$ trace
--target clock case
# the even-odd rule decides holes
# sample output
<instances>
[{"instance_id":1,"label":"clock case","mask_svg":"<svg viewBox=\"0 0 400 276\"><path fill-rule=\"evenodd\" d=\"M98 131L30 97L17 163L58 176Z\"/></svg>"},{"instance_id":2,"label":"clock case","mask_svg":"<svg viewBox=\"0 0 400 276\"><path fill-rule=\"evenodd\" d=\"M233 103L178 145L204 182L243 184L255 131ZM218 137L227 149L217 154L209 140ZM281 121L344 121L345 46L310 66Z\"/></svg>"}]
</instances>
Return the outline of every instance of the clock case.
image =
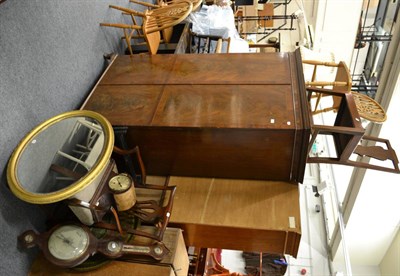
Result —
<instances>
[{"instance_id":1,"label":"clock case","mask_svg":"<svg viewBox=\"0 0 400 276\"><path fill-rule=\"evenodd\" d=\"M25 231L18 237L19 245L25 248L30 248L37 246L40 248L45 258L52 263L58 266L66 268L76 267L86 261L89 257L99 253L111 259L119 258L125 255L142 255L149 256L156 260L161 260L169 251L162 242L157 242L147 245L141 245L127 244L122 241L121 238L117 238L97 239L86 225L75 223L64 223L53 227L49 231L39 234L32 230ZM82 229L87 234L88 240L88 245L85 250L81 252L79 256L70 260L62 260L54 256L49 249L49 239L56 230L65 225L74 225ZM110 247L110 243L114 245L114 247Z\"/></svg>"},{"instance_id":2,"label":"clock case","mask_svg":"<svg viewBox=\"0 0 400 276\"><path fill-rule=\"evenodd\" d=\"M24 248L31 248L37 245L41 250L45 258L55 265L62 267L73 267L78 265L82 263L86 260L97 251L98 243L97 245L97 240L90 231L88 227L80 224L74 223L70 223L68 224L76 225L82 228L88 235L88 246L86 250L80 256L75 259L67 261L56 258L50 253L48 246L48 241L53 232L58 229L62 225L57 225L50 229L49 231L39 234L32 230L28 230L21 234L18 238L19 245Z\"/></svg>"},{"instance_id":3,"label":"clock case","mask_svg":"<svg viewBox=\"0 0 400 276\"><path fill-rule=\"evenodd\" d=\"M88 202L83 201L76 198L72 198L65 201L69 206L73 206L83 208L90 210L94 223L102 221L103 217L109 212L111 207L115 203L111 192L108 186L108 181L113 177L117 175L117 168L113 159L110 159L110 161L97 188L90 201Z\"/></svg>"}]
</instances>

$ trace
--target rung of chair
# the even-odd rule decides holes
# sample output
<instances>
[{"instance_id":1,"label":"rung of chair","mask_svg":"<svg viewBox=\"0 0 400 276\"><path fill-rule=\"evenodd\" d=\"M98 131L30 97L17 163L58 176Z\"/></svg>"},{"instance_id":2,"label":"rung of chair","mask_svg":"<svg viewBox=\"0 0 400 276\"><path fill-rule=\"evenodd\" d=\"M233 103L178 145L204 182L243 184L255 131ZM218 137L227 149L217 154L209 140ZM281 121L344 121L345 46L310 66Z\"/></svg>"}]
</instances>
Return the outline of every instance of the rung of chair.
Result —
<instances>
[{"instance_id":1,"label":"rung of chair","mask_svg":"<svg viewBox=\"0 0 400 276\"><path fill-rule=\"evenodd\" d=\"M331 67L338 67L339 65L339 63L332 62L328 62L312 60L304 60L302 61L304 64L315 65L321 65Z\"/></svg>"},{"instance_id":2,"label":"rung of chair","mask_svg":"<svg viewBox=\"0 0 400 276\"><path fill-rule=\"evenodd\" d=\"M333 81L334 82L320 81L308 81L304 83L310 86L345 86L350 85L347 82Z\"/></svg>"},{"instance_id":3,"label":"rung of chair","mask_svg":"<svg viewBox=\"0 0 400 276\"><path fill-rule=\"evenodd\" d=\"M146 2L134 0L130 0L130 2L137 4L138 4L149 7L154 8L158 8L161 6L159 5L158 5Z\"/></svg>"},{"instance_id":4,"label":"rung of chair","mask_svg":"<svg viewBox=\"0 0 400 276\"><path fill-rule=\"evenodd\" d=\"M133 14L139 16L144 17L146 16L145 13L136 11L136 10L131 9L119 6L113 5L109 5L110 8L116 9L124 12L129 14Z\"/></svg>"},{"instance_id":5,"label":"rung of chair","mask_svg":"<svg viewBox=\"0 0 400 276\"><path fill-rule=\"evenodd\" d=\"M100 23L100 26L114 27L126 29L135 29L140 30L141 28L141 27L136 25L132 25L120 23Z\"/></svg>"}]
</instances>

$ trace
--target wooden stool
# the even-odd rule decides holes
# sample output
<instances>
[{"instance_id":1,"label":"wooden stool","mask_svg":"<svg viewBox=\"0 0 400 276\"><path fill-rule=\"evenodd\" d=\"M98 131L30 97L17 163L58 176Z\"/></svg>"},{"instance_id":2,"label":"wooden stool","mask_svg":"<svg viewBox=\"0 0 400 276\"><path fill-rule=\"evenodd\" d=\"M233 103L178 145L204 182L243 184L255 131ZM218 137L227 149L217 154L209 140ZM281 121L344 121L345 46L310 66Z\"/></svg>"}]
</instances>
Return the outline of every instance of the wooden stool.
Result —
<instances>
[{"instance_id":1,"label":"wooden stool","mask_svg":"<svg viewBox=\"0 0 400 276\"><path fill-rule=\"evenodd\" d=\"M331 62L327 62L312 60L302 60L303 64L306 64L314 66L311 81L305 81L306 87L319 87L331 90L338 91L350 92L352 86L351 77L347 65L342 61L338 63ZM333 96L333 104L326 108L319 108L319 104L322 97L328 96L328 94L320 93L316 93L311 97L317 99L313 108L312 106L312 114L318 114L324 112L333 111L337 112L340 105L340 97L336 96ZM317 70L319 67L336 68L336 75L334 76L334 80L320 80L317 76ZM326 88L327 86L332 88Z\"/></svg>"}]
</instances>

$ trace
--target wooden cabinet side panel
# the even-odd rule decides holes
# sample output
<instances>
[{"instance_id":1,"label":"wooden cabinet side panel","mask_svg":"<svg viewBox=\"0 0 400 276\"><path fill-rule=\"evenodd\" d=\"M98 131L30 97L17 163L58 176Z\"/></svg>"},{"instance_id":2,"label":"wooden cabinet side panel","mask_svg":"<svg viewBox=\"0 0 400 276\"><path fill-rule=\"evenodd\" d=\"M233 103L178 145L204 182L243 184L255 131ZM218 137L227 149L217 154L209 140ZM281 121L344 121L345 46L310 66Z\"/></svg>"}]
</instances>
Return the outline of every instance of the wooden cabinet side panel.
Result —
<instances>
[{"instance_id":1,"label":"wooden cabinet side panel","mask_svg":"<svg viewBox=\"0 0 400 276\"><path fill-rule=\"evenodd\" d=\"M285 253L290 255L296 258L298 253L299 247L300 246L301 234L296 232L289 232L289 233L286 245Z\"/></svg>"},{"instance_id":2,"label":"wooden cabinet side panel","mask_svg":"<svg viewBox=\"0 0 400 276\"><path fill-rule=\"evenodd\" d=\"M178 186L175 194L172 213L170 218L170 222L199 223L200 223L204 220L203 216L206 204L208 200L209 192L214 180L210 178L202 178L182 177L178 177L174 176L170 178L169 185Z\"/></svg>"},{"instance_id":3,"label":"wooden cabinet side panel","mask_svg":"<svg viewBox=\"0 0 400 276\"><path fill-rule=\"evenodd\" d=\"M165 84L173 70L173 66L177 55L170 54L160 55L140 55L133 55L135 56L123 55L118 56L109 68L107 73L100 82L99 85L128 85L132 84L136 85L141 84Z\"/></svg>"},{"instance_id":4,"label":"wooden cabinet side panel","mask_svg":"<svg viewBox=\"0 0 400 276\"><path fill-rule=\"evenodd\" d=\"M248 85L203 85L193 84L191 85L171 85L165 86L162 96L151 124L153 126L178 127L194 127L199 128L204 127L213 128L250 129L289 130L295 128L295 122L297 115L293 105L293 97L290 85L258 85L254 84ZM134 98L137 97L133 92L129 97ZM301 124L297 127L301 128Z\"/></svg>"},{"instance_id":5,"label":"wooden cabinet side panel","mask_svg":"<svg viewBox=\"0 0 400 276\"><path fill-rule=\"evenodd\" d=\"M303 125L305 117L300 79L301 61L291 53L270 53L266 54L236 54L202 55L201 59L196 55L118 56L104 75L84 107L102 114L115 126L132 126L128 144L132 146L140 145L149 173L159 175L177 175L211 177L279 180L301 182L304 172L306 154L304 150L307 145L307 125ZM201 109L200 101L194 108L189 104L196 94L205 103ZM173 94L178 85L183 90ZM266 131L262 136L254 130ZM207 112L207 107L213 107L212 112ZM213 88L217 96L211 97ZM267 122L275 122L275 126L270 126ZM269 95L262 98L262 91ZM207 97L201 93L208 90ZM184 101L190 92L189 101ZM257 95L257 101L251 100ZM153 130L144 130L147 126ZM251 87L255 88L251 94ZM178 112L171 112L177 108Z\"/></svg>"},{"instance_id":6,"label":"wooden cabinet side panel","mask_svg":"<svg viewBox=\"0 0 400 276\"><path fill-rule=\"evenodd\" d=\"M289 72L290 70L289 53L281 53L277 54L273 53L256 54L246 53L235 53L229 54L223 53L216 55L176 55L176 58L172 74L169 75L167 84L204 84L208 85L225 84L259 84L270 85L274 84L285 85L290 85L291 78Z\"/></svg>"},{"instance_id":7,"label":"wooden cabinet side panel","mask_svg":"<svg viewBox=\"0 0 400 276\"><path fill-rule=\"evenodd\" d=\"M212 177L246 179L262 179L290 181L293 145L295 130L275 130L227 129L205 128L196 129L192 128L130 127L127 134L127 140L130 147L139 145L148 174L157 175L171 175L201 177Z\"/></svg>"},{"instance_id":8,"label":"wooden cabinet side panel","mask_svg":"<svg viewBox=\"0 0 400 276\"><path fill-rule=\"evenodd\" d=\"M229 179L214 179L204 178L200 179L188 177L171 177L170 184L177 186L174 203L174 208L169 224L183 229L185 241L188 246L219 248L250 251L260 251L274 253L287 253L296 257L301 235L299 197L298 187L286 182L260 181Z\"/></svg>"},{"instance_id":9,"label":"wooden cabinet side panel","mask_svg":"<svg viewBox=\"0 0 400 276\"><path fill-rule=\"evenodd\" d=\"M170 177L170 185L177 185L174 203L174 208L170 222L187 223L191 223L260 229L271 229L287 231L291 230L300 232L300 217L299 196L298 187L286 182L260 181L249 180L196 178L184 177ZM289 216L294 220L294 228L289 222Z\"/></svg>"},{"instance_id":10,"label":"wooden cabinet side panel","mask_svg":"<svg viewBox=\"0 0 400 276\"><path fill-rule=\"evenodd\" d=\"M257 229L235 228L220 226L192 224L179 224L173 223L174 227L180 227L183 231L186 245L204 248L216 248L247 251L252 252L260 252L282 254L284 253L296 256L298 252L290 251L297 246L292 244L288 245L288 241L291 243L295 240L288 240L288 235L293 235L293 233L289 232L273 230L261 230Z\"/></svg>"},{"instance_id":11,"label":"wooden cabinet side panel","mask_svg":"<svg viewBox=\"0 0 400 276\"><path fill-rule=\"evenodd\" d=\"M296 118L295 123L297 131L295 140L294 141L293 157L292 170L292 180L302 183L303 182L308 153L308 147L311 131L311 121L310 114L311 114L306 94L304 78L301 58L300 51L298 50L291 54L289 60L291 64L291 72L290 70L293 98L293 106L296 111Z\"/></svg>"},{"instance_id":12,"label":"wooden cabinet side panel","mask_svg":"<svg viewBox=\"0 0 400 276\"><path fill-rule=\"evenodd\" d=\"M177 276L186 276L188 275L189 265L189 260L188 253L186 249L186 245L183 237L183 233L181 229L179 229L178 239L177 240L175 252L175 256L174 260L173 265L174 270Z\"/></svg>"},{"instance_id":13,"label":"wooden cabinet side panel","mask_svg":"<svg viewBox=\"0 0 400 276\"><path fill-rule=\"evenodd\" d=\"M139 55L129 56L125 55L117 56L115 60L99 83L99 85L164 84L261 84L269 85L272 84L290 84L290 76L288 73L290 70L289 53L266 53L262 54L240 53L232 54L206 55L165 54L152 56L144 55Z\"/></svg>"},{"instance_id":14,"label":"wooden cabinet side panel","mask_svg":"<svg viewBox=\"0 0 400 276\"><path fill-rule=\"evenodd\" d=\"M123 126L136 125L143 126L150 125L163 91L163 85L127 85L123 86L107 85L102 85L96 88L96 93L85 103L85 109L94 111L100 113L108 119L112 125Z\"/></svg>"}]
</instances>

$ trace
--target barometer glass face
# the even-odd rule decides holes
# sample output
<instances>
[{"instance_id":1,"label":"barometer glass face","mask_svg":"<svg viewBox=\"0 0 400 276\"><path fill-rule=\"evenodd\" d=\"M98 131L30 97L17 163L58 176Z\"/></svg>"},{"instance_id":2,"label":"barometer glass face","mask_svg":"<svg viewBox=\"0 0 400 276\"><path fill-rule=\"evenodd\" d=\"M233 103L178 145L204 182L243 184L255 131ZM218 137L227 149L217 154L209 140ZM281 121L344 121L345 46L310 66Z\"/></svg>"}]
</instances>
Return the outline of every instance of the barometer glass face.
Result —
<instances>
[{"instance_id":1,"label":"barometer glass face","mask_svg":"<svg viewBox=\"0 0 400 276\"><path fill-rule=\"evenodd\" d=\"M84 229L78 226L74 225L64 225L54 231L50 236L48 242L48 249L50 254L55 258L59 260L66 261L72 261L77 259L84 255L89 245L89 236Z\"/></svg>"}]
</instances>

